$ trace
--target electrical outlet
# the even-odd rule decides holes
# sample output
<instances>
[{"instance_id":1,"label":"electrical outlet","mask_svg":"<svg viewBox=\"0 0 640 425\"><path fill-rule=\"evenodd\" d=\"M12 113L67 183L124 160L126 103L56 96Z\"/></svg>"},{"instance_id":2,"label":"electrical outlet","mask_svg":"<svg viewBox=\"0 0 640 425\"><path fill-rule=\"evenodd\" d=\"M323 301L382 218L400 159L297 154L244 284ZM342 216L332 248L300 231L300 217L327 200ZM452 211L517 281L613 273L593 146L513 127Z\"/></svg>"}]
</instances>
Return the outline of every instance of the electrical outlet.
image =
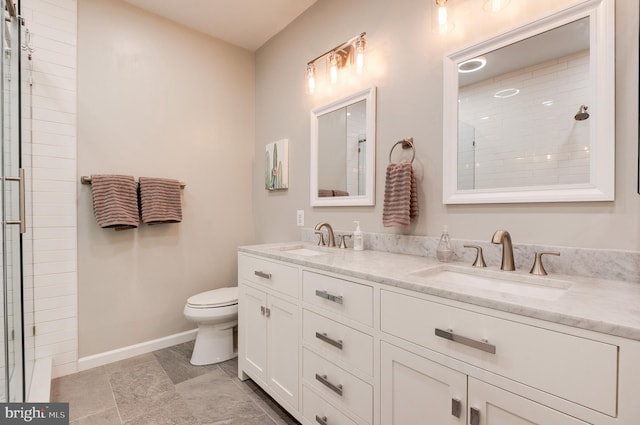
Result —
<instances>
[{"instance_id":1,"label":"electrical outlet","mask_svg":"<svg viewBox=\"0 0 640 425\"><path fill-rule=\"evenodd\" d=\"M304 210L297 210L296 215L296 222L297 226L304 226Z\"/></svg>"}]
</instances>

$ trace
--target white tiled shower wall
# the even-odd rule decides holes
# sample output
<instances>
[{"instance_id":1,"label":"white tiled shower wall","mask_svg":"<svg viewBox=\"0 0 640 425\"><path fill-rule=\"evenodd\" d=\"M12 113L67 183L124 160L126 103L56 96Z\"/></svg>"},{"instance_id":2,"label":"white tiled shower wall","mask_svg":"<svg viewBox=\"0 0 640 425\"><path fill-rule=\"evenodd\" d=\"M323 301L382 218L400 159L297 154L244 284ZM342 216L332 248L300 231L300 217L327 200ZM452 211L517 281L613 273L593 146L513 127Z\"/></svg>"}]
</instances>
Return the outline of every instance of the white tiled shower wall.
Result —
<instances>
[{"instance_id":1,"label":"white tiled shower wall","mask_svg":"<svg viewBox=\"0 0 640 425\"><path fill-rule=\"evenodd\" d=\"M32 62L23 52L23 136L32 153L32 223L29 227L33 241L34 322L36 326L35 359L51 357L53 362L53 378L77 371L78 338L77 333L77 280L76 133L76 73L77 5L76 0L22 0L21 7L25 22L23 33L27 28L31 34ZM31 75L33 86L28 84Z\"/></svg>"},{"instance_id":2,"label":"white tiled shower wall","mask_svg":"<svg viewBox=\"0 0 640 425\"><path fill-rule=\"evenodd\" d=\"M589 50L577 53L495 77L460 89L460 120L475 129L475 150L469 143L466 152L460 152L459 162L461 169L475 171L474 177L464 176L458 184L461 189L585 183L589 183L589 120L575 121L574 116L582 104L589 105ZM519 94L506 98L495 98L494 93L506 89L518 89Z\"/></svg>"}]
</instances>

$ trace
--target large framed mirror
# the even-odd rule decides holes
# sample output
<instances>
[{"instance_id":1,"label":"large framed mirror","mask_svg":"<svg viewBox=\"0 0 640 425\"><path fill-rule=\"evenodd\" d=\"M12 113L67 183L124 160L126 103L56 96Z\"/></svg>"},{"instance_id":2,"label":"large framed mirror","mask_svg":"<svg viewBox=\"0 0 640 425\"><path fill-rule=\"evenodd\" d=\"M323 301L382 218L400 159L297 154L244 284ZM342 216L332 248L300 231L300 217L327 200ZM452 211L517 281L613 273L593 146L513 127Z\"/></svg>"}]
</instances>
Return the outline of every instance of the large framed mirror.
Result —
<instances>
[{"instance_id":1,"label":"large framed mirror","mask_svg":"<svg viewBox=\"0 0 640 425\"><path fill-rule=\"evenodd\" d=\"M609 201L614 199L615 164L615 87L614 0L587 0L575 6L446 56L444 60L443 199L444 204L592 201Z\"/></svg>"},{"instance_id":2,"label":"large framed mirror","mask_svg":"<svg viewBox=\"0 0 640 425\"><path fill-rule=\"evenodd\" d=\"M326 105L313 109L310 114L311 132L310 169L310 196L311 206L363 206L374 205L375 201L376 95L376 87L371 87Z\"/></svg>"}]
</instances>

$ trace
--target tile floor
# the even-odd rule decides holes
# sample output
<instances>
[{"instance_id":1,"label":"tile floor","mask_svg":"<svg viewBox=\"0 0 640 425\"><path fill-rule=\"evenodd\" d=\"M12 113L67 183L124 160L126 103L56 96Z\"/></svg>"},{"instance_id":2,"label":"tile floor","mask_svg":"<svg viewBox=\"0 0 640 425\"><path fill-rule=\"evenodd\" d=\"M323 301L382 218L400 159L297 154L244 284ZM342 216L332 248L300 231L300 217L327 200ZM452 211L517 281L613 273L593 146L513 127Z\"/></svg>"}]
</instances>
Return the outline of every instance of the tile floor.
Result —
<instances>
[{"instance_id":1,"label":"tile floor","mask_svg":"<svg viewBox=\"0 0 640 425\"><path fill-rule=\"evenodd\" d=\"M237 359L231 360L217 365L193 366L189 363L193 341L52 380L51 401L70 403L70 425L231 425L294 425L298 423L254 383L250 380L242 382L237 377Z\"/></svg>"}]
</instances>

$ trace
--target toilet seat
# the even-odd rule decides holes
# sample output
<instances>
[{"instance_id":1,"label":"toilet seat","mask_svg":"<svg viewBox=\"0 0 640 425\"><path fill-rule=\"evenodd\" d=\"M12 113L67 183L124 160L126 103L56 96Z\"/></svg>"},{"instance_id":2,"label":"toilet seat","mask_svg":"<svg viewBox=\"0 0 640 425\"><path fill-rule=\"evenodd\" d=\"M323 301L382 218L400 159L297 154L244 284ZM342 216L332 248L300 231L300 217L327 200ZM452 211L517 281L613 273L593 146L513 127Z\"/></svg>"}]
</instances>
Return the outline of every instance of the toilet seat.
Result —
<instances>
[{"instance_id":1,"label":"toilet seat","mask_svg":"<svg viewBox=\"0 0 640 425\"><path fill-rule=\"evenodd\" d=\"M187 301L187 306L193 308L200 309L213 308L217 308L235 305L238 303L238 287L225 287L204 292L191 296Z\"/></svg>"}]
</instances>

